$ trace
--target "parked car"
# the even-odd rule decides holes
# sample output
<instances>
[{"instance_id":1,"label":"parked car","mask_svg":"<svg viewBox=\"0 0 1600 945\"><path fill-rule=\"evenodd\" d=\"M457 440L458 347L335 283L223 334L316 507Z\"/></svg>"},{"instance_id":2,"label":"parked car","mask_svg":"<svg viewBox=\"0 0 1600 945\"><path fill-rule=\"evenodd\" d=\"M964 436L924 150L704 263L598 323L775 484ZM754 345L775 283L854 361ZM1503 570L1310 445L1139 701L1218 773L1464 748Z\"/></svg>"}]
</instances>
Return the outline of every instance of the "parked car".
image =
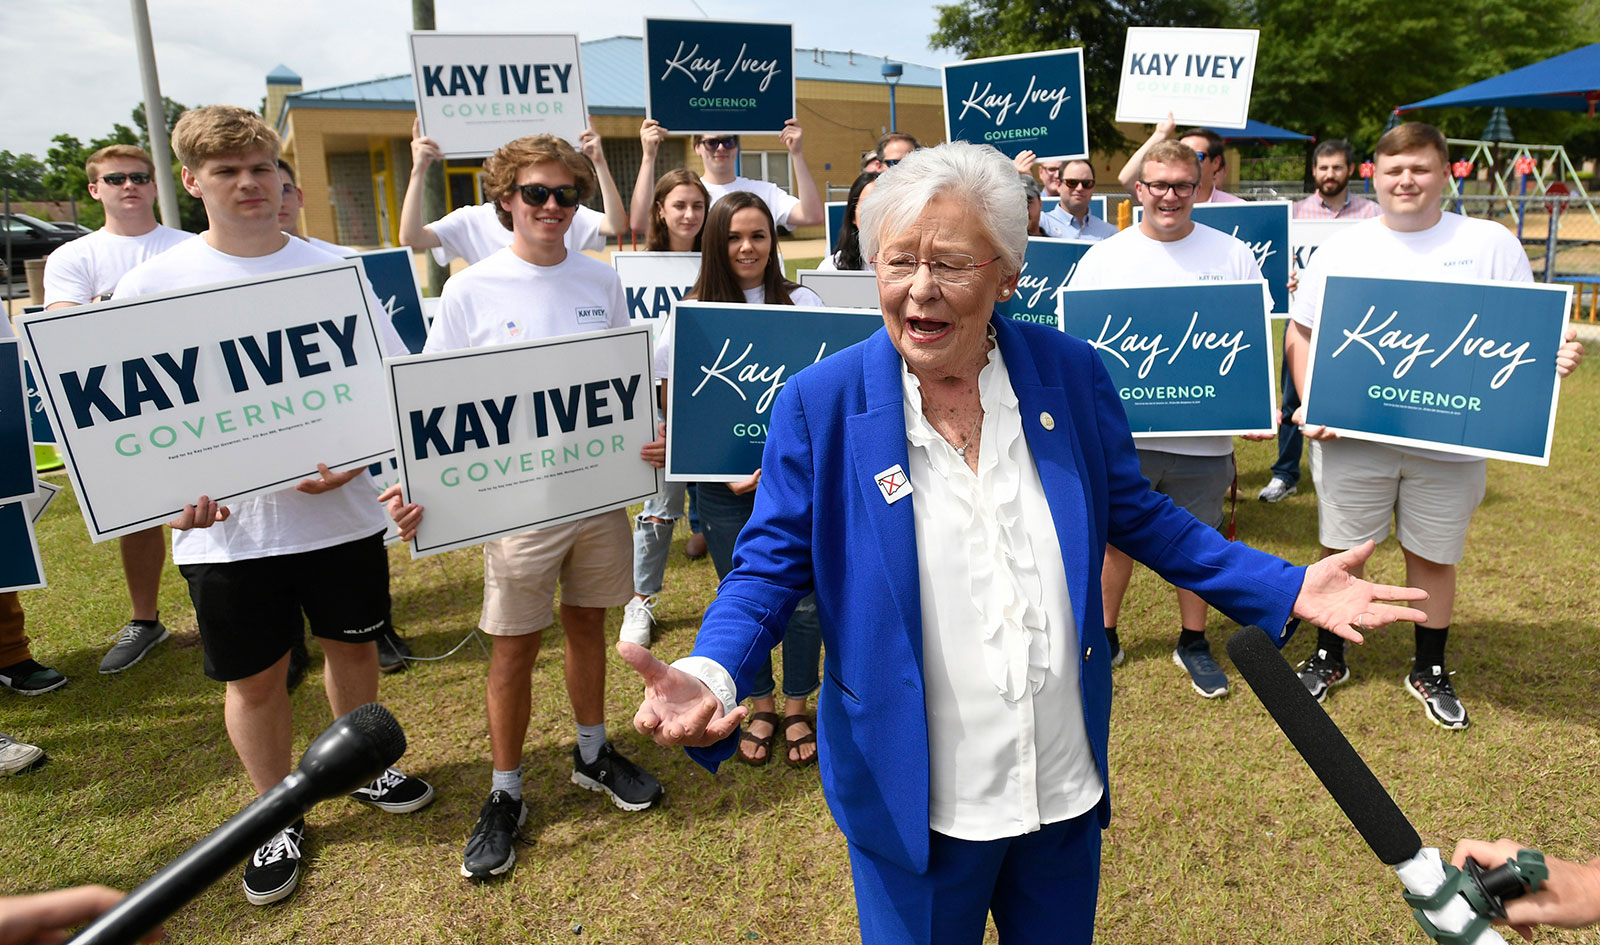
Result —
<instances>
[{"instance_id":1,"label":"parked car","mask_svg":"<svg viewBox=\"0 0 1600 945\"><path fill-rule=\"evenodd\" d=\"M5 235L9 236L9 270L14 280L24 279L24 261L30 259L44 258L54 249L84 234L72 231L70 222L63 227L25 214L14 213L9 215L0 214L0 254L6 253Z\"/></svg>"}]
</instances>

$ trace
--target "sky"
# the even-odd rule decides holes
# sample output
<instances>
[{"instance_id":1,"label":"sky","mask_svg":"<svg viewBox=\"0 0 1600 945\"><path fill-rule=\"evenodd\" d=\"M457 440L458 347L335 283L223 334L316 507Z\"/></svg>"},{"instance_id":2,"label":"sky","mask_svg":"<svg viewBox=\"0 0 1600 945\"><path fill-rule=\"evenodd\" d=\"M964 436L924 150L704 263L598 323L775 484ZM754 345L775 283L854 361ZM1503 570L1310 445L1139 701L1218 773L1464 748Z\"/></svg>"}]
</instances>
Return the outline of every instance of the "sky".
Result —
<instances>
[{"instance_id":1,"label":"sky","mask_svg":"<svg viewBox=\"0 0 1600 945\"><path fill-rule=\"evenodd\" d=\"M185 105L234 104L256 109L265 93L264 75L282 63L300 75L307 90L410 72L406 35L411 26L410 0L277 0L269 3L238 0L147 0L162 93ZM142 99L129 0L0 0L0 95L0 150L44 156L54 135L65 132L86 140L109 132L115 122L131 125L130 112ZM442 31L482 30L576 32L583 41L618 35L641 35L643 16L784 21L801 6L806 16L794 19L796 46L848 50L934 67L958 57L952 52L927 47L937 16L932 0L805 0L804 4L736 3L725 0L609 0L594 4L562 0L436 0L436 27Z\"/></svg>"}]
</instances>

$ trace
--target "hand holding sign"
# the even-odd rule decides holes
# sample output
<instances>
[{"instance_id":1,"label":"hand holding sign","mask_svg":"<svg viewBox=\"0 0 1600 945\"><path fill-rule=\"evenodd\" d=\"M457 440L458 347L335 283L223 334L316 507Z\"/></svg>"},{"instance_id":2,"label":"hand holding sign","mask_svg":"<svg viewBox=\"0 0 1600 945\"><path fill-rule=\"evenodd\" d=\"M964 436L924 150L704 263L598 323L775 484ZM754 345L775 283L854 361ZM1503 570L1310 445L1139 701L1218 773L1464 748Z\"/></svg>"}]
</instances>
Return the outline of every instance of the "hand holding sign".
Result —
<instances>
[{"instance_id":1,"label":"hand holding sign","mask_svg":"<svg viewBox=\"0 0 1600 945\"><path fill-rule=\"evenodd\" d=\"M1565 377L1571 374L1581 362L1584 352L1582 343L1577 341L1576 327L1568 325L1563 336L1563 343L1557 351L1557 374L1561 377Z\"/></svg>"},{"instance_id":2,"label":"hand holding sign","mask_svg":"<svg viewBox=\"0 0 1600 945\"><path fill-rule=\"evenodd\" d=\"M179 517L166 523L171 528L178 531L183 531L195 528L208 528L219 522L226 521L231 515L230 509L215 502L203 494L195 503L186 505Z\"/></svg>"},{"instance_id":3,"label":"hand holding sign","mask_svg":"<svg viewBox=\"0 0 1600 945\"><path fill-rule=\"evenodd\" d=\"M411 145L413 174L420 174L434 162L442 160L443 156L436 142L432 139L422 134L420 118L414 118Z\"/></svg>"},{"instance_id":4,"label":"hand holding sign","mask_svg":"<svg viewBox=\"0 0 1600 945\"><path fill-rule=\"evenodd\" d=\"M785 122L779 136L781 142L792 156L802 153L802 146L803 130L796 118L789 118Z\"/></svg>"},{"instance_id":5,"label":"hand holding sign","mask_svg":"<svg viewBox=\"0 0 1600 945\"><path fill-rule=\"evenodd\" d=\"M365 471L366 467L360 466L336 473L326 464L318 463L319 479L304 479L295 487L297 491L312 495L319 495L338 489Z\"/></svg>"},{"instance_id":6,"label":"hand holding sign","mask_svg":"<svg viewBox=\"0 0 1600 945\"><path fill-rule=\"evenodd\" d=\"M663 746L710 746L727 738L737 731L748 710L743 706L736 707L731 713L725 713L721 700L698 678L664 663L648 650L633 643L618 641L617 651L628 664L643 677L646 685L644 698L634 718L635 729Z\"/></svg>"},{"instance_id":7,"label":"hand holding sign","mask_svg":"<svg viewBox=\"0 0 1600 945\"><path fill-rule=\"evenodd\" d=\"M402 486L398 482L380 493L377 500L384 503L391 520L395 522L400 540L408 542L414 537L423 516L424 509L421 505L405 502L402 493Z\"/></svg>"}]
</instances>

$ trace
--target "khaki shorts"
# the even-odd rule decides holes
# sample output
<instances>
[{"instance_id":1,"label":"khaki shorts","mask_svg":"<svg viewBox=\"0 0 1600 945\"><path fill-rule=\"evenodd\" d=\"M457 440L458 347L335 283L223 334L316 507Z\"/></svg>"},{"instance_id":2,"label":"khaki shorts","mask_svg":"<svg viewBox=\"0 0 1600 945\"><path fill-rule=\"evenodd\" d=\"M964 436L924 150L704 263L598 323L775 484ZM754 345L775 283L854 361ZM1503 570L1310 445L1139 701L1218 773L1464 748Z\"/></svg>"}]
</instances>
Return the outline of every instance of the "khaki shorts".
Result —
<instances>
[{"instance_id":1,"label":"khaki shorts","mask_svg":"<svg viewBox=\"0 0 1600 945\"><path fill-rule=\"evenodd\" d=\"M1323 546L1343 551L1370 539L1381 543L1388 535L1391 515L1395 522L1395 534L1404 549L1433 563L1452 565L1461 561L1472 514L1486 495L1486 461L1479 459L1460 463L1424 457L1384 444L1345 438L1333 441L1311 443L1311 468L1318 495L1319 540Z\"/></svg>"},{"instance_id":2,"label":"khaki shorts","mask_svg":"<svg viewBox=\"0 0 1600 945\"><path fill-rule=\"evenodd\" d=\"M568 606L605 608L624 605L632 595L632 545L627 512L620 509L571 522L509 536L485 544L484 598L480 629L491 635L514 636L538 632L553 623L555 594L559 580L562 602Z\"/></svg>"}]
</instances>

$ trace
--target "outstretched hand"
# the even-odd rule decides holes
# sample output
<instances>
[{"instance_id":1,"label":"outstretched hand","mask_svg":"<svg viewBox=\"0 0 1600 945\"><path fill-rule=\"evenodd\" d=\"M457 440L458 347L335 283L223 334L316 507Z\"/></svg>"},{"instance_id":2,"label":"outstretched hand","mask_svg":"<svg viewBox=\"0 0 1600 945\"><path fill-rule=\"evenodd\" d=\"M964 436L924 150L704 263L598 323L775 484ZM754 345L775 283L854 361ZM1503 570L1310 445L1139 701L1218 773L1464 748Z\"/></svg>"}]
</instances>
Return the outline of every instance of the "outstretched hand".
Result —
<instances>
[{"instance_id":1,"label":"outstretched hand","mask_svg":"<svg viewBox=\"0 0 1600 945\"><path fill-rule=\"evenodd\" d=\"M628 664L645 679L645 696L634 718L634 727L660 745L706 747L721 741L737 731L748 710L742 705L730 713L725 713L720 699L701 681L692 675L667 665L645 648L629 642L619 641L616 650Z\"/></svg>"},{"instance_id":2,"label":"outstretched hand","mask_svg":"<svg viewBox=\"0 0 1600 945\"><path fill-rule=\"evenodd\" d=\"M1427 592L1419 588L1376 584L1351 575L1349 569L1359 566L1372 555L1375 545L1369 540L1360 546L1323 559L1307 568L1303 585L1293 607L1293 615L1359 644L1364 640L1363 633L1399 621L1426 622L1428 614L1410 607L1387 604L1382 601L1422 601L1428 598Z\"/></svg>"},{"instance_id":3,"label":"outstretched hand","mask_svg":"<svg viewBox=\"0 0 1600 945\"><path fill-rule=\"evenodd\" d=\"M102 886L82 886L44 893L0 898L0 945L54 945L70 940L69 930L97 918L123 898L124 893ZM140 940L147 942L159 941L163 936L163 929L157 928Z\"/></svg>"}]
</instances>

